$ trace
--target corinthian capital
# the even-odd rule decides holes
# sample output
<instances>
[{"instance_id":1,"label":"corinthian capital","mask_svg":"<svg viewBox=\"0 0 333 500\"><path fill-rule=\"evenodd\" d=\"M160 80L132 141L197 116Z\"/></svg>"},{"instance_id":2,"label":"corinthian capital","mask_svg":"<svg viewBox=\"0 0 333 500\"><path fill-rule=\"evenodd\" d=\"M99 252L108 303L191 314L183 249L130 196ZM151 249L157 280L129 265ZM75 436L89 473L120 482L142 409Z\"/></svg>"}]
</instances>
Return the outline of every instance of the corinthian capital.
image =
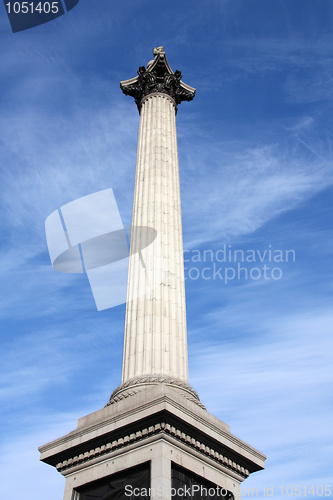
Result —
<instances>
[{"instance_id":1,"label":"corinthian capital","mask_svg":"<svg viewBox=\"0 0 333 500\"><path fill-rule=\"evenodd\" d=\"M154 93L163 93L172 97L175 102L176 106L183 101L189 101L193 99L195 94L195 89L181 81L182 75L178 69L174 73L169 65L165 54L164 47L161 46L153 49L154 59L147 64L147 68L144 66L139 67L137 76L131 79L120 82L120 87L124 94L133 96L140 112L142 99L148 95Z\"/></svg>"}]
</instances>

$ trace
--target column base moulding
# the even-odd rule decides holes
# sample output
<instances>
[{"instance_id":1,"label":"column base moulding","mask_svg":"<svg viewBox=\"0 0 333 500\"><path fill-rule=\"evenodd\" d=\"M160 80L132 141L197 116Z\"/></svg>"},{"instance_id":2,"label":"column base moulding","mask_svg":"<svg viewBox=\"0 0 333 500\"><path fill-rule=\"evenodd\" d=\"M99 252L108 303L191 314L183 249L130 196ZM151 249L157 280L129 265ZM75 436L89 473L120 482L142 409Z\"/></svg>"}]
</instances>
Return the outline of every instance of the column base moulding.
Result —
<instances>
[{"instance_id":1,"label":"column base moulding","mask_svg":"<svg viewBox=\"0 0 333 500\"><path fill-rule=\"evenodd\" d=\"M207 408L200 402L199 397L195 390L183 381L166 376L146 376L126 381L123 383L116 389L112 393L109 401L106 406L111 405L136 394L149 387L150 387L162 384L173 388L186 399L194 403L204 410Z\"/></svg>"}]
</instances>

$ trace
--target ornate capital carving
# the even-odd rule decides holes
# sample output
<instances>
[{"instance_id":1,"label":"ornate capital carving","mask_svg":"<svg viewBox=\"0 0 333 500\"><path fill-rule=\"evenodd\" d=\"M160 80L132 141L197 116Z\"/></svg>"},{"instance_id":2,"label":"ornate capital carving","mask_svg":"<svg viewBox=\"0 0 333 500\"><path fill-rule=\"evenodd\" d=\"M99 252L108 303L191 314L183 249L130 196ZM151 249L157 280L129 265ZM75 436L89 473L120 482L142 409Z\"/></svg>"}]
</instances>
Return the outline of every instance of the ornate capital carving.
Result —
<instances>
[{"instance_id":1,"label":"ornate capital carving","mask_svg":"<svg viewBox=\"0 0 333 500\"><path fill-rule=\"evenodd\" d=\"M152 93L163 93L168 95L174 99L176 105L183 101L189 101L193 99L195 94L195 89L181 81L182 75L178 69L174 73L168 64L163 47L153 48L154 59L147 64L147 69L144 65L138 68L138 76L120 83L120 87L124 94L133 96L140 112L142 99L146 96Z\"/></svg>"}]
</instances>

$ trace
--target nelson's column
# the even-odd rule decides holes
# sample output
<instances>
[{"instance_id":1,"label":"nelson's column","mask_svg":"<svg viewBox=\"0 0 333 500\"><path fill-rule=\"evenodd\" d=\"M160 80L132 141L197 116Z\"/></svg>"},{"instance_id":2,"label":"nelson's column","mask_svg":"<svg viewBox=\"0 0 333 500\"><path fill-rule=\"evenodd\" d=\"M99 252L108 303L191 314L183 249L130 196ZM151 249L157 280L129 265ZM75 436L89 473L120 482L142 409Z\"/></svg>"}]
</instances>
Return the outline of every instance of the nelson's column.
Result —
<instances>
[{"instance_id":1,"label":"nelson's column","mask_svg":"<svg viewBox=\"0 0 333 500\"><path fill-rule=\"evenodd\" d=\"M178 157L175 119L178 103L193 100L196 90L181 81L181 73L170 69L163 47L153 49L154 59L145 67L139 67L138 76L120 83L123 93L134 97L140 113L140 122L131 235L131 246L128 279L122 383L112 394L110 400L104 408L79 420L77 429L65 436L40 447L41 460L56 467L59 472L66 477L64 500L157 499L166 500L188 498L222 498L240 499L240 484L250 473L263 469L265 456L230 433L229 426L207 412L196 393L188 384L187 339Z\"/></svg>"}]
</instances>

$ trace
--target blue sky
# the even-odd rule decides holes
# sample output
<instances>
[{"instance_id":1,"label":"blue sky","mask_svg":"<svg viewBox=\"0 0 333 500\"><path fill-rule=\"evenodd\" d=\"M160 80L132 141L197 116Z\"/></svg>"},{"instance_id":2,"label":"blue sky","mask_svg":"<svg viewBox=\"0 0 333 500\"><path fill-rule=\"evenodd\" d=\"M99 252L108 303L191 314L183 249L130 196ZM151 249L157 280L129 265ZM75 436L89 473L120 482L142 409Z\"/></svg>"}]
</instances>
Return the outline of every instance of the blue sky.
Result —
<instances>
[{"instance_id":1,"label":"blue sky","mask_svg":"<svg viewBox=\"0 0 333 500\"><path fill-rule=\"evenodd\" d=\"M133 77L138 67L152 59L152 48L163 44L172 70L181 69L184 82L198 89L194 102L180 104L177 117L184 241L188 257L211 249L213 262L187 262L186 282L190 381L209 411L230 425L232 433L267 454L266 470L252 476L242 484L245 498L248 488L258 488L258 498L263 498L264 486L274 487L274 498L282 498L280 486L332 485L332 275L332 207L333 3L329 0L227 0L153 2L149 0L113 2L106 0L83 0L63 17L33 29L12 34L4 7L0 16L1 59L0 126L1 322L3 383L0 396L2 412L1 497L14 497L30 500L57 500L63 496L64 478L52 468L39 462L38 446L76 429L77 419L102 407L120 382L125 306L97 312L86 276L56 273L51 267L44 232L45 219L61 205L110 186L114 191L124 225L130 225L139 117L133 100L121 93L118 81ZM246 268L279 267L281 279L244 279L245 273L227 283L217 275L213 278L213 266L235 268L239 262L217 262L216 255L225 247L244 251L294 250L294 262L243 262ZM190 279L206 266L208 279Z\"/></svg>"}]
</instances>

